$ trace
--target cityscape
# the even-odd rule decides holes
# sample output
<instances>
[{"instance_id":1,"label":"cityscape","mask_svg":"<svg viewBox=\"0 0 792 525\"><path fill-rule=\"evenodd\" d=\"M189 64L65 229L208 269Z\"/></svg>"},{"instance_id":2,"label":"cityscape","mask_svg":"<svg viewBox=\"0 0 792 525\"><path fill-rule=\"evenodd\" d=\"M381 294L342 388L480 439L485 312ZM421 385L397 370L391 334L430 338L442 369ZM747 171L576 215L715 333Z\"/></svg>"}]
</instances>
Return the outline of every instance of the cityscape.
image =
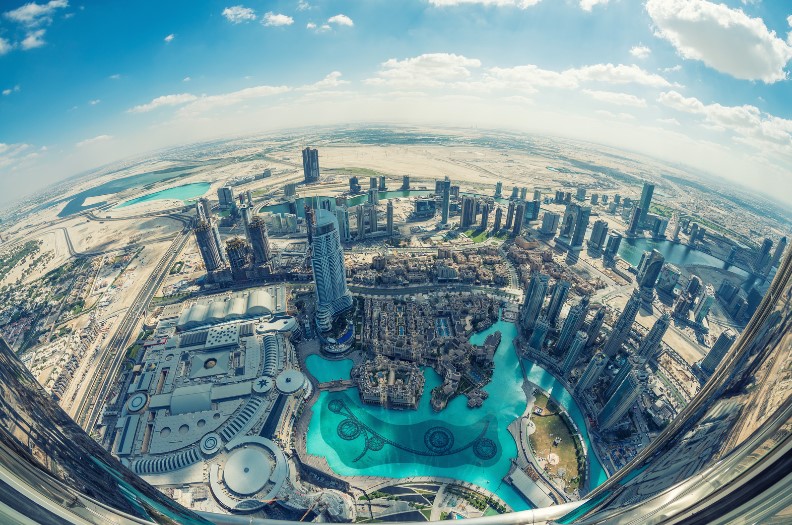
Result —
<instances>
[{"instance_id":1,"label":"cityscape","mask_svg":"<svg viewBox=\"0 0 792 525\"><path fill-rule=\"evenodd\" d=\"M690 403L716 369L760 303L785 253L789 219L766 201L752 201L751 207L770 206L768 212L728 226L716 218L748 196L716 193L695 209L679 205L678 196L697 201L693 185L683 189L656 173L656 163L642 158L583 169L570 160L548 159L543 152L572 145L534 138L521 150L471 146L474 133L443 131L443 146L421 145L421 137L438 131L381 128L311 136L296 134L286 142L259 141L264 158L239 163L234 143L223 144L226 160L184 152L191 168L156 183L138 184L146 167L128 172L129 187L97 202L81 184L50 208L16 211L38 219L17 222L4 235L30 238L5 247L6 305L2 312L4 337L49 394L110 453L166 495L192 510L294 519L312 515L335 521L423 520L490 515L578 501L636 457ZM388 143L395 134L415 134L415 145ZM401 161L386 170L392 155ZM519 139L501 133L503 143ZM618 179L603 173L620 170Z\"/></svg>"},{"instance_id":2,"label":"cityscape","mask_svg":"<svg viewBox=\"0 0 792 525\"><path fill-rule=\"evenodd\" d=\"M777 0L300 0L109 2L94 0L6 0L0 3L0 525L297 525L305 522L411 525L462 519L482 525L792 525L792 2Z\"/></svg>"}]
</instances>

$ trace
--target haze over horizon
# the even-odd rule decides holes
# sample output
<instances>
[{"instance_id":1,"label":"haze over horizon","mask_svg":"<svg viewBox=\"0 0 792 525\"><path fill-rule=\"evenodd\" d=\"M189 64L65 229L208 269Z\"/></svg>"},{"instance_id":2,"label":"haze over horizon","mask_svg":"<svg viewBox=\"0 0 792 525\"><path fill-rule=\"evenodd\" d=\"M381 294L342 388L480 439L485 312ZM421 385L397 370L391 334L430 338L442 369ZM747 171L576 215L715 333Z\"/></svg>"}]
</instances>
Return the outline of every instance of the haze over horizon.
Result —
<instances>
[{"instance_id":1,"label":"haze over horizon","mask_svg":"<svg viewBox=\"0 0 792 525\"><path fill-rule=\"evenodd\" d=\"M93 167L157 149L216 138L314 125L352 125L386 121L401 124L498 128L574 138L647 154L674 164L686 164L792 203L792 105L788 67L792 54L792 5L779 1L649 0L643 3L613 0L489 0L331 1L171 2L133 7L53 0L42 3L7 2L0 16L0 200L3 206L34 190Z\"/></svg>"}]
</instances>

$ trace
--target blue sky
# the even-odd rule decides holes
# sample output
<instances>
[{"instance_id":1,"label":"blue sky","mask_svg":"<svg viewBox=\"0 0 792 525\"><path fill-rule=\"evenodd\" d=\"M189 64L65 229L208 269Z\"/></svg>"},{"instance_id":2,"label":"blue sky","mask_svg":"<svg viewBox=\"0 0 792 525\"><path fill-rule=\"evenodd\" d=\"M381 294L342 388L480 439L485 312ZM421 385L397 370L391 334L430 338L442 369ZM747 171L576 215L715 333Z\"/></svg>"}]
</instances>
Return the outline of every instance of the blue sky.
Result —
<instances>
[{"instance_id":1,"label":"blue sky","mask_svg":"<svg viewBox=\"0 0 792 525\"><path fill-rule=\"evenodd\" d=\"M61 0L33 3L4 0L0 12L0 204L79 171L158 148L199 140L298 126L375 121L510 128L601 142L684 163L792 200L792 86L787 78L792 54L792 3L784 0L733 0L723 3L695 0L310 0L230 2L205 1L80 2Z\"/></svg>"}]
</instances>

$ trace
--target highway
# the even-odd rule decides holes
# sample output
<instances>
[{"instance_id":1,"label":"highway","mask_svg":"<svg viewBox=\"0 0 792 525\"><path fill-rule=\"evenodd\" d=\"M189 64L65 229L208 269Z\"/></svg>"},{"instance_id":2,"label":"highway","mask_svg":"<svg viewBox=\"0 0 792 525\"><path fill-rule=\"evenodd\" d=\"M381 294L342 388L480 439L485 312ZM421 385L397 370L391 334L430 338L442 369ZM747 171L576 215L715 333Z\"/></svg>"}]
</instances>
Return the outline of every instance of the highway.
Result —
<instances>
[{"instance_id":1,"label":"highway","mask_svg":"<svg viewBox=\"0 0 792 525\"><path fill-rule=\"evenodd\" d=\"M173 240L166 252L161 258L119 323L118 327L101 354L88 387L79 403L74 419L90 434L99 419L106 400L114 385L115 379L124 360L127 346L136 333L149 303L172 266L174 261L183 248L189 237L189 231L186 227Z\"/></svg>"}]
</instances>

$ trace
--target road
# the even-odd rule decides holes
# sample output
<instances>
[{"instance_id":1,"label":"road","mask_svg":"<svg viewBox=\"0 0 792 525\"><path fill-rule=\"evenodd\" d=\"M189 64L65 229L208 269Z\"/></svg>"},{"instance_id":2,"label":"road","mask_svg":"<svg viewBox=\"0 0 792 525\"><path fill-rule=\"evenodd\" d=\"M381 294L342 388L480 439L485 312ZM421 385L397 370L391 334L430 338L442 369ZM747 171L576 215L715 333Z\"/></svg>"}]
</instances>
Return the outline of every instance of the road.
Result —
<instances>
[{"instance_id":1,"label":"road","mask_svg":"<svg viewBox=\"0 0 792 525\"><path fill-rule=\"evenodd\" d=\"M125 358L125 351L130 341L135 335L149 303L169 271L175 259L181 251L189 237L189 231L185 228L173 239L172 243L159 261L119 323L118 327L104 349L96 366L96 370L84 395L80 401L74 419L90 434L101 414L104 404L114 385L114 381Z\"/></svg>"}]
</instances>

